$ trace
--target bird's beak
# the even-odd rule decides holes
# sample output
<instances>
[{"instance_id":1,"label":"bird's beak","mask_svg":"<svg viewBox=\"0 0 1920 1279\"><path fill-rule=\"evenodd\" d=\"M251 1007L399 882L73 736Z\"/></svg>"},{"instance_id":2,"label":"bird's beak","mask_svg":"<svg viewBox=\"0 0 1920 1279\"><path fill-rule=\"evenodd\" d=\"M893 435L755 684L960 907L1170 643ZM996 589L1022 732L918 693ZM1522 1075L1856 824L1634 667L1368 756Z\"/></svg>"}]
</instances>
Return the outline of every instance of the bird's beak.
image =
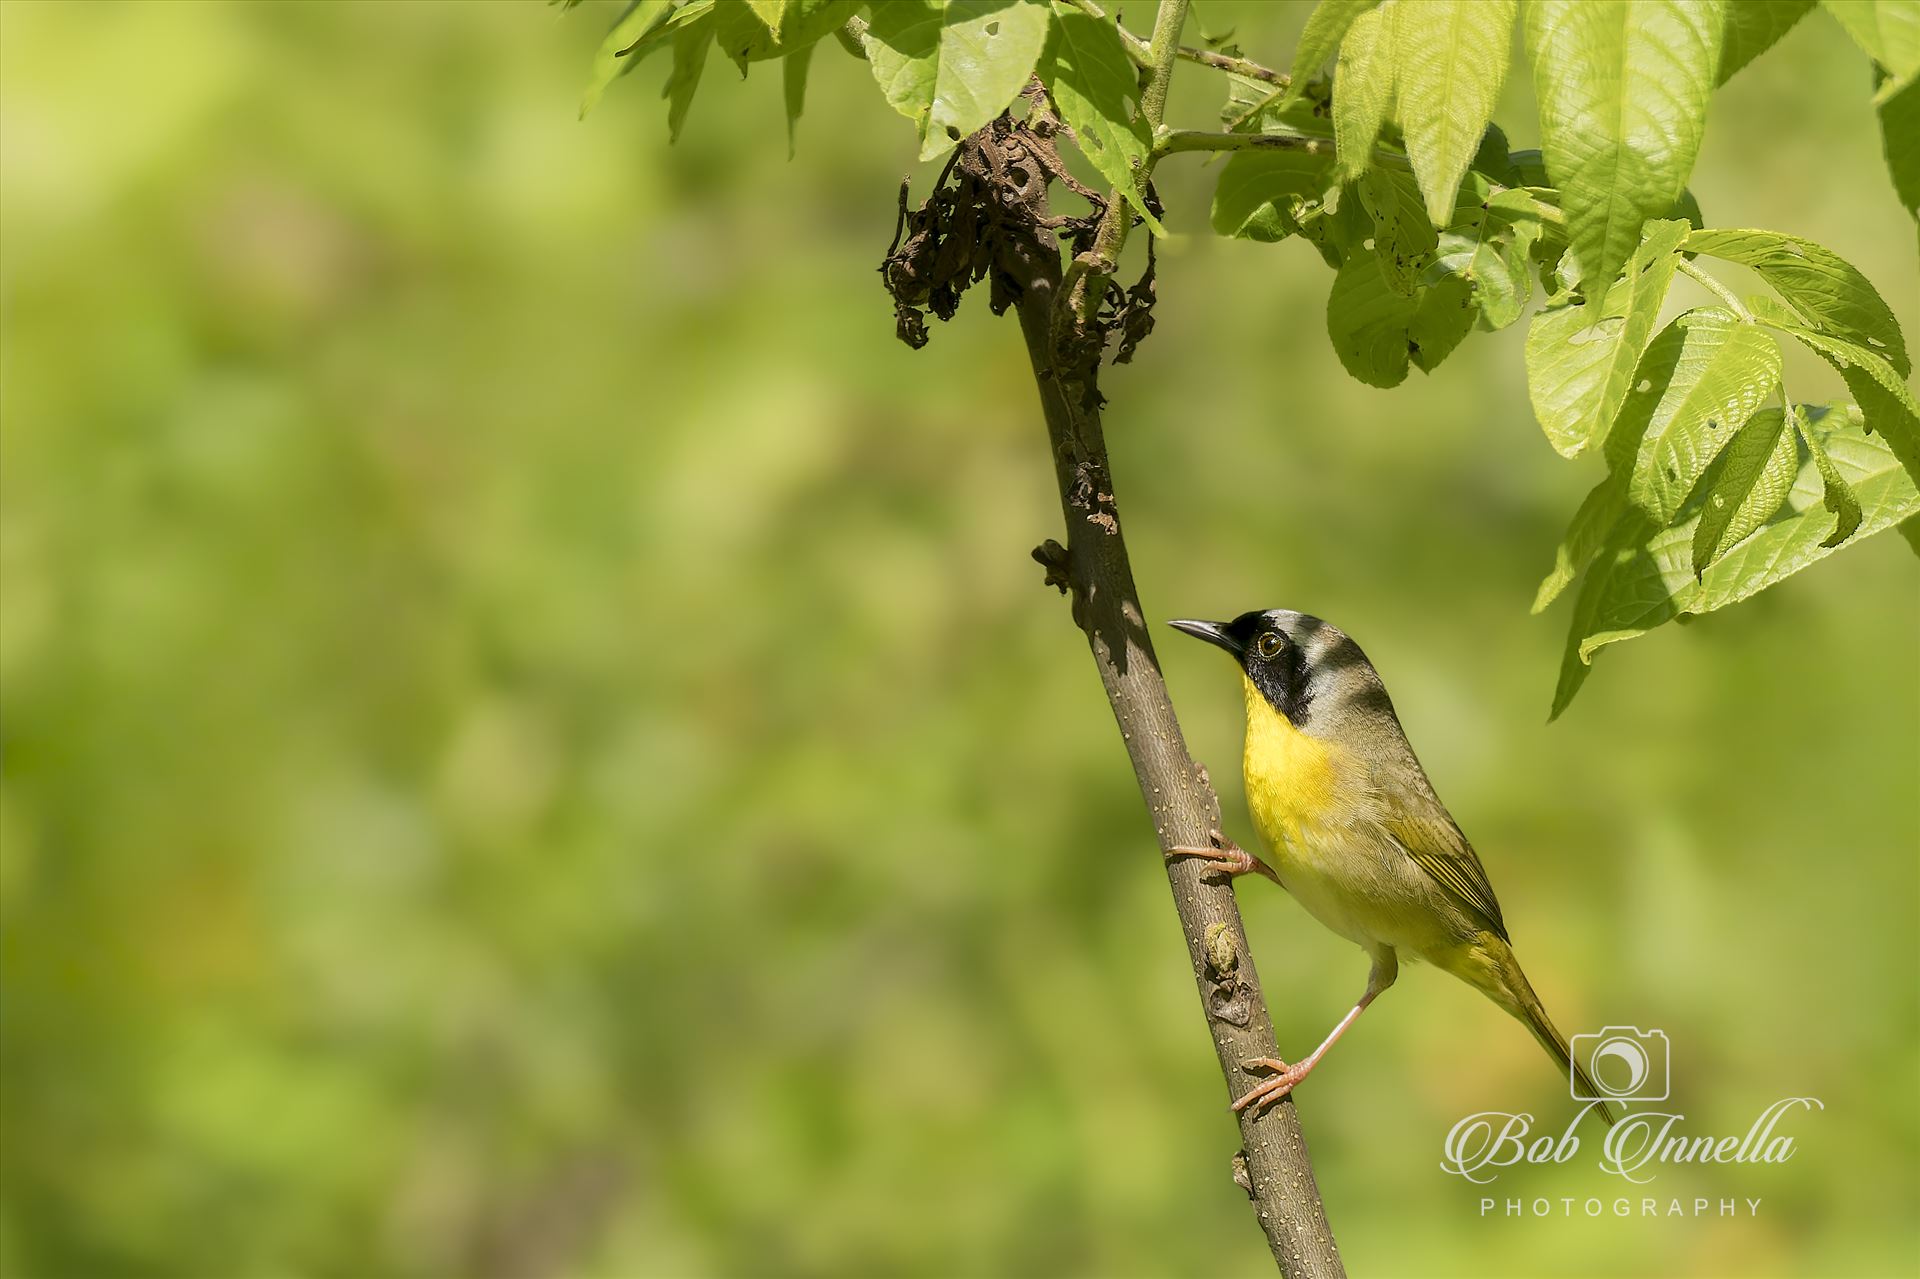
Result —
<instances>
[{"instance_id":1,"label":"bird's beak","mask_svg":"<svg viewBox=\"0 0 1920 1279\"><path fill-rule=\"evenodd\" d=\"M1226 624L1214 622L1188 619L1176 619L1168 622L1174 629L1222 648L1237 657L1243 656L1244 646L1230 635Z\"/></svg>"}]
</instances>

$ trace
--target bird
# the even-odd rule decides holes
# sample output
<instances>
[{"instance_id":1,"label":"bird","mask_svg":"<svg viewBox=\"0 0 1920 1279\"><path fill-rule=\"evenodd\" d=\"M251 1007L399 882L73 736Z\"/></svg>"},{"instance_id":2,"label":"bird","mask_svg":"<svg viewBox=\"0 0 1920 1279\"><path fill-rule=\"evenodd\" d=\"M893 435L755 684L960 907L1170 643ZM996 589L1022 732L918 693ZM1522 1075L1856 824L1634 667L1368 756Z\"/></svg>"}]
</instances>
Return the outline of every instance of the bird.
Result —
<instances>
[{"instance_id":1,"label":"bird","mask_svg":"<svg viewBox=\"0 0 1920 1279\"><path fill-rule=\"evenodd\" d=\"M1609 1127L1617 1118L1548 1015L1515 956L1505 918L1481 861L1438 796L1404 733L1383 681L1354 639L1319 618L1287 609L1248 611L1228 622L1173 619L1173 628L1227 651L1242 668L1246 713L1244 780L1250 815L1273 863L1255 857L1213 830L1211 847L1174 846L1166 858L1199 858L1232 877L1255 871L1280 885L1323 925L1365 949L1372 962L1363 995L1318 1047L1294 1065L1274 1056L1246 1059L1242 1069L1264 1078L1232 1103L1235 1112L1276 1103L1303 1081L1366 1008L1396 980L1400 959L1421 960L1461 978L1525 1025Z\"/></svg>"}]
</instances>

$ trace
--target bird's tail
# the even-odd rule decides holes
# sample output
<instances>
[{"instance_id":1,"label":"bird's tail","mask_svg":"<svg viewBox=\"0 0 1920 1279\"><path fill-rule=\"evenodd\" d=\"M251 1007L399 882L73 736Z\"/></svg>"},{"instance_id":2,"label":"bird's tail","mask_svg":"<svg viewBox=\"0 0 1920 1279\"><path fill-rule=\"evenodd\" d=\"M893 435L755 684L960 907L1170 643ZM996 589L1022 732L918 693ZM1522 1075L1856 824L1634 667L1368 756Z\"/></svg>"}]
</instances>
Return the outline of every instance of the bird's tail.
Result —
<instances>
[{"instance_id":1,"label":"bird's tail","mask_svg":"<svg viewBox=\"0 0 1920 1279\"><path fill-rule=\"evenodd\" d=\"M1489 936L1488 958L1492 960L1494 981L1483 987L1498 1004L1526 1026L1558 1066L1563 1078L1570 1078L1577 1086L1578 1095L1598 1099L1605 1097L1585 1069L1572 1058L1567 1040L1552 1022L1508 945ZM1594 1109L1609 1128L1617 1121L1617 1115L1605 1101L1597 1099Z\"/></svg>"}]
</instances>

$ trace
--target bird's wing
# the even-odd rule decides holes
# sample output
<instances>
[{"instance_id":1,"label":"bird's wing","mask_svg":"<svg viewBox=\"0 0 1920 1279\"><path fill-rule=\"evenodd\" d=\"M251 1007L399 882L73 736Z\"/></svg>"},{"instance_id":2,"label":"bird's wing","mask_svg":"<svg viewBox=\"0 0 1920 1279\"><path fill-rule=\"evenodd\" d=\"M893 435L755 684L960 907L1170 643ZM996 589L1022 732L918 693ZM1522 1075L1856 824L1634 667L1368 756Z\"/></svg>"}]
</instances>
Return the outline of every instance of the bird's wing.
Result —
<instances>
[{"instance_id":1,"label":"bird's wing","mask_svg":"<svg viewBox=\"0 0 1920 1279\"><path fill-rule=\"evenodd\" d=\"M1510 941L1496 896L1480 861L1460 829L1430 790L1422 789L1425 793L1401 795L1391 814L1382 825L1412 859L1451 896L1486 920L1498 937Z\"/></svg>"}]
</instances>

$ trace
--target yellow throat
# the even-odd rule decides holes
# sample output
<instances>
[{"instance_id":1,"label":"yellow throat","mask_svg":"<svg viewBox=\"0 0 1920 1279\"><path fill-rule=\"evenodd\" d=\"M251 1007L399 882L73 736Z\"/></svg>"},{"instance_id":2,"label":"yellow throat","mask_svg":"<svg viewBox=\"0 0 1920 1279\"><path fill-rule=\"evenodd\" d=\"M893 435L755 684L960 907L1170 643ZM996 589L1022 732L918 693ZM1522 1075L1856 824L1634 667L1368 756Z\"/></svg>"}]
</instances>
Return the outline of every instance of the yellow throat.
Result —
<instances>
[{"instance_id":1,"label":"yellow throat","mask_svg":"<svg viewBox=\"0 0 1920 1279\"><path fill-rule=\"evenodd\" d=\"M1249 807L1262 836L1276 852L1286 848L1301 852L1302 835L1332 817L1339 789L1338 749L1295 728L1244 675L1246 707L1246 740L1243 767Z\"/></svg>"}]
</instances>

